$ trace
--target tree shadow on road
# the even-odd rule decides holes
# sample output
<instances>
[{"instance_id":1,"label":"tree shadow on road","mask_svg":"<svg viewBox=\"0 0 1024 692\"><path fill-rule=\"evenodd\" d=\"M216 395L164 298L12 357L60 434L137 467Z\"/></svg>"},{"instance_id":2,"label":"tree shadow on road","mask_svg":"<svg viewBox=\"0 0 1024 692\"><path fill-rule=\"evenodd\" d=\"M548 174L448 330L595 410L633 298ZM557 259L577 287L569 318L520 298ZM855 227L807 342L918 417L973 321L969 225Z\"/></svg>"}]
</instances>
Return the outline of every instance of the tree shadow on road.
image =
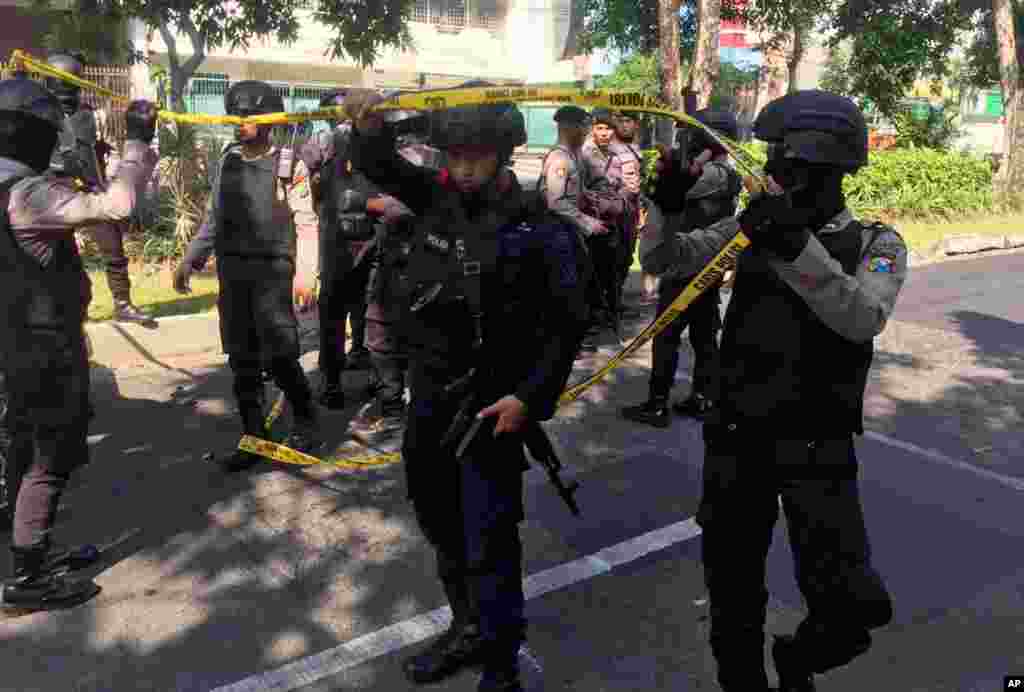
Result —
<instances>
[{"instance_id":1,"label":"tree shadow on road","mask_svg":"<svg viewBox=\"0 0 1024 692\"><path fill-rule=\"evenodd\" d=\"M105 591L93 602L68 611L38 614L0 622L4 688L24 690L206 690L332 647L441 604L440 588L422 576L434 570L406 503L400 464L365 475L338 469L283 470L268 463L242 473L228 474L202 457L211 449L226 453L238 440L239 426L231 409L231 379L225 367L189 375L165 371L150 377L120 379L104 368L94 372L94 398L98 414L93 425L92 463L77 473L58 520L57 539L66 542L102 542L139 528L132 554L96 578ZM5 554L0 570L10 569Z\"/></svg>"}]
</instances>

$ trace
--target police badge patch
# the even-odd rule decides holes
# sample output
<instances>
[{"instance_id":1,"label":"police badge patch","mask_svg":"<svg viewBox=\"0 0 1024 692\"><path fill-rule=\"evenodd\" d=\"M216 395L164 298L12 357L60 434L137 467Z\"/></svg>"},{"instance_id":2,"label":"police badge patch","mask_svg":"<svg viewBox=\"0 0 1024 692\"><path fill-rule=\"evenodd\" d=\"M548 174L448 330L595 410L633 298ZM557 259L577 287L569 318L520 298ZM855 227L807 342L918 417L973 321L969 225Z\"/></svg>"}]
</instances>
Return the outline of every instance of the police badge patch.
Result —
<instances>
[{"instance_id":1,"label":"police badge patch","mask_svg":"<svg viewBox=\"0 0 1024 692\"><path fill-rule=\"evenodd\" d=\"M891 273L894 271L893 266L893 260L887 257L874 257L870 259L868 266L868 271L876 273Z\"/></svg>"}]
</instances>

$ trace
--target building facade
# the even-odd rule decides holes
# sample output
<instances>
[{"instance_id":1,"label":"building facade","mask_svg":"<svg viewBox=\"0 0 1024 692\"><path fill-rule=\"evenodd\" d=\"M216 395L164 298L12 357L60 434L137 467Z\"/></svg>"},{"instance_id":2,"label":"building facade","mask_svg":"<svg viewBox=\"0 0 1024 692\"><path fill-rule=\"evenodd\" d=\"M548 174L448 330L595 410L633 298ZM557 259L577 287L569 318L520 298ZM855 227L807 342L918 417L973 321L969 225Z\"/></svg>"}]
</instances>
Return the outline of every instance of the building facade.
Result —
<instances>
[{"instance_id":1,"label":"building facade","mask_svg":"<svg viewBox=\"0 0 1024 692\"><path fill-rule=\"evenodd\" d=\"M589 60L585 57L564 59L572 23L571 0L416 0L411 27L414 49L407 51L385 50L371 68L365 69L344 60L330 60L324 51L330 40L330 31L315 21L312 15L316 0L309 0L298 41L286 46L270 38L253 40L247 50L232 51L225 47L210 52L191 81L186 98L190 111L223 114L223 95L232 82L256 78L278 87L290 111L316 108L321 95L330 89L347 86L393 89L443 88L481 77L499 83L580 82L589 78ZM167 49L160 36L137 23L133 28L137 44L144 45L152 61L167 65ZM153 93L146 70L136 72L138 93ZM176 50L184 61L192 51L187 37L178 36Z\"/></svg>"}]
</instances>

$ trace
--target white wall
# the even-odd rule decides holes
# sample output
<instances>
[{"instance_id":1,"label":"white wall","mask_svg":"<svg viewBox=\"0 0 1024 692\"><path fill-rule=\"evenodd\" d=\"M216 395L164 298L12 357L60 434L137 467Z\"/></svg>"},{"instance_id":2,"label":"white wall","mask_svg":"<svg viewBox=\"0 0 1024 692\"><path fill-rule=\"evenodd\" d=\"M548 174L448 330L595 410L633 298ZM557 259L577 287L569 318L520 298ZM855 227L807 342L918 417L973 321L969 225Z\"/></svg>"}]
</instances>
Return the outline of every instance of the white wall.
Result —
<instances>
[{"instance_id":1,"label":"white wall","mask_svg":"<svg viewBox=\"0 0 1024 692\"><path fill-rule=\"evenodd\" d=\"M510 0L505 26L493 32L484 28L466 27L456 33L450 33L425 24L411 24L415 50L404 53L386 49L371 69L364 71L346 60L328 60L323 51L331 37L330 30L311 19L303 22L299 39L289 47L271 39L253 40L248 50L232 51L225 47L211 51L201 71L226 72L233 78L280 79L284 81L300 81L289 75L295 70L283 70L285 65L308 69L310 83L326 79L357 83L355 75L357 71L362 75L358 82L367 86L377 83L411 79L419 72L475 78L518 79L532 82L571 81L577 78L572 60L558 61L568 26L569 0ZM176 36L176 46L180 56L191 55L191 45L187 37ZM148 47L162 56L167 53L158 32ZM257 72L244 69L241 62L265 62L264 70Z\"/></svg>"}]
</instances>

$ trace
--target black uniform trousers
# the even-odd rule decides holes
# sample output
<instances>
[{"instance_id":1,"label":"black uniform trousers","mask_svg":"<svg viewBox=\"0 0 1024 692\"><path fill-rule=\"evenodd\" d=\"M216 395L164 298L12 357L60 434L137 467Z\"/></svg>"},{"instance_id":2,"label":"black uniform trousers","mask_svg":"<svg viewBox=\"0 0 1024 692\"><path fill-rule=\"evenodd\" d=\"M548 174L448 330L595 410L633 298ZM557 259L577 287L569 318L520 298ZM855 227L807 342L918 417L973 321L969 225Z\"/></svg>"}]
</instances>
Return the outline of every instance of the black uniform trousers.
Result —
<instances>
[{"instance_id":1,"label":"black uniform trousers","mask_svg":"<svg viewBox=\"0 0 1024 692\"><path fill-rule=\"evenodd\" d=\"M263 385L262 372L266 361L276 384L280 387L298 419L308 420L314 417L311 388L299 362L298 323L294 312L292 293L295 265L289 258L218 257L220 327L223 350L229 355L229 365L234 375L234 389L246 434L263 435L262 405Z\"/></svg>"},{"instance_id":2,"label":"black uniform trousers","mask_svg":"<svg viewBox=\"0 0 1024 692\"><path fill-rule=\"evenodd\" d=\"M318 299L318 308L320 340L319 368L330 383L338 383L346 364L346 325L350 317L352 322L352 351L361 350L365 345L366 317L366 272L351 270L354 258L365 243L361 241L350 241L322 237L329 234L321 232L321 284ZM347 253L343 258L336 253Z\"/></svg>"},{"instance_id":3,"label":"black uniform trousers","mask_svg":"<svg viewBox=\"0 0 1024 692\"><path fill-rule=\"evenodd\" d=\"M437 388L431 387L437 396L425 396L420 386L422 379L414 375L412 400L402 449L410 496L420 527L436 551L439 576L452 608L455 623L478 622L484 641L500 655L514 653L525 638L524 595L522 587L522 549L518 526L524 517L522 474L527 466L520 435L493 436L493 423L484 426L468 448L460 464L451 451L442 450L438 445L453 417L456 403L442 399Z\"/></svg>"},{"instance_id":4,"label":"black uniform trousers","mask_svg":"<svg viewBox=\"0 0 1024 692\"><path fill-rule=\"evenodd\" d=\"M679 351L683 330L689 327L689 339L695 354L692 391L703 395L713 400L717 399L718 393L716 389L719 349L716 337L721 325L719 309L720 295L717 286L702 293L684 312L653 339L652 352L652 370L649 383L649 395L651 399L667 400L673 386L679 359ZM662 314L693 278L683 280L663 280L659 287L658 315Z\"/></svg>"},{"instance_id":5,"label":"black uniform trousers","mask_svg":"<svg viewBox=\"0 0 1024 692\"><path fill-rule=\"evenodd\" d=\"M719 682L725 692L768 690L763 657L767 594L765 583L766 562L781 499L794 558L797 581L809 611L795 633L796 658L818 674L847 663L870 648L870 630L887 624L892 618L892 602L879 574L873 569L857 483L858 464L851 435L835 435L830 439L770 439L763 428L747 428L740 424L705 424L705 450L702 497L696 519L702 530L702 556L711 609L711 646L717 661Z\"/></svg>"},{"instance_id":6,"label":"black uniform trousers","mask_svg":"<svg viewBox=\"0 0 1024 692\"><path fill-rule=\"evenodd\" d=\"M595 328L597 318L602 315L615 320L620 307L621 248L622 242L619 229L613 227L609 233L604 235L591 235L586 241L592 269L591 280L588 292L588 304L595 319Z\"/></svg>"},{"instance_id":7,"label":"black uniform trousers","mask_svg":"<svg viewBox=\"0 0 1024 692\"><path fill-rule=\"evenodd\" d=\"M398 323L398 317L393 309L371 300L366 307L366 344L371 356L371 360L376 381L376 397L383 417L401 416L405 407L404 401L405 377L408 367L408 357Z\"/></svg>"},{"instance_id":8,"label":"black uniform trousers","mask_svg":"<svg viewBox=\"0 0 1024 692\"><path fill-rule=\"evenodd\" d=\"M80 337L47 330L33 330L19 335L14 353L9 354L5 376L9 406L6 423L11 438L4 471L6 492L13 511L13 545L25 548L47 544L60 499L74 470L87 463L89 459L87 442L89 386L89 368L84 342Z\"/></svg>"}]
</instances>

